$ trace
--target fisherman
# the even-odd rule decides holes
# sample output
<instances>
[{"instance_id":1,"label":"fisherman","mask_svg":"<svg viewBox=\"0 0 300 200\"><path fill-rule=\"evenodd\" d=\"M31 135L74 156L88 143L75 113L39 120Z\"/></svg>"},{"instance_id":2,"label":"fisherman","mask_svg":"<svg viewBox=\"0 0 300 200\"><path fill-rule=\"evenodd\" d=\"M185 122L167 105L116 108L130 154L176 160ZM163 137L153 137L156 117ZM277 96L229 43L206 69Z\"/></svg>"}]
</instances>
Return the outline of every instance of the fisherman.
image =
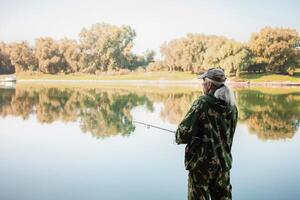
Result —
<instances>
[{"instance_id":1,"label":"fisherman","mask_svg":"<svg viewBox=\"0 0 300 200\"><path fill-rule=\"evenodd\" d=\"M185 153L185 168L189 171L188 180L188 200L231 200L232 198L230 179L230 170L232 166L232 159L231 150L233 138L236 127L238 114L234 96L229 87L225 84L226 78L223 69L219 68L212 68L197 78L203 79L203 95L199 97L194 102L182 122L180 123L176 132L176 144L186 144Z\"/></svg>"}]
</instances>

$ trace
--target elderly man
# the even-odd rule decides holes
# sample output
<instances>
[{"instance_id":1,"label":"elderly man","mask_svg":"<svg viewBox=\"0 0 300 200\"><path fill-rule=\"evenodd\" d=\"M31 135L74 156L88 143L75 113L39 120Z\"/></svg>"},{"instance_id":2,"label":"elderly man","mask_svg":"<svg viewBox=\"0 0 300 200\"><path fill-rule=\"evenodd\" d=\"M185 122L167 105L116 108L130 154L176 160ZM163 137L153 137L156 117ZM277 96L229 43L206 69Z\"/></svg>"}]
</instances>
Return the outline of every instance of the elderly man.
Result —
<instances>
[{"instance_id":1,"label":"elderly man","mask_svg":"<svg viewBox=\"0 0 300 200\"><path fill-rule=\"evenodd\" d=\"M224 72L221 68L212 68L199 77L203 80L203 91L204 95L195 100L182 122L180 123L176 132L176 144L187 144L185 150L185 167L189 171L188 194L188 200L210 200L232 200L230 177L230 171L232 164L231 148L234 134L237 122L237 110L233 93L225 84L226 78Z\"/></svg>"}]
</instances>

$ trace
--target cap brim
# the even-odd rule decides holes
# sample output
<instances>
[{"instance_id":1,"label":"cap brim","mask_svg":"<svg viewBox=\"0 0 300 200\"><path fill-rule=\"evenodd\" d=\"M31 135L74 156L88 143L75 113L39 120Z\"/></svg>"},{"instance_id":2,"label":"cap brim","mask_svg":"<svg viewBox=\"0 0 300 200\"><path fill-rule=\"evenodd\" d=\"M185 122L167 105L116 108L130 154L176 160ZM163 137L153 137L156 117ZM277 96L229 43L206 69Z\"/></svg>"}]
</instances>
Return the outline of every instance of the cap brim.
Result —
<instances>
[{"instance_id":1,"label":"cap brim","mask_svg":"<svg viewBox=\"0 0 300 200\"><path fill-rule=\"evenodd\" d=\"M202 74L197 77L198 79L202 79L206 77L206 73L204 73Z\"/></svg>"}]
</instances>

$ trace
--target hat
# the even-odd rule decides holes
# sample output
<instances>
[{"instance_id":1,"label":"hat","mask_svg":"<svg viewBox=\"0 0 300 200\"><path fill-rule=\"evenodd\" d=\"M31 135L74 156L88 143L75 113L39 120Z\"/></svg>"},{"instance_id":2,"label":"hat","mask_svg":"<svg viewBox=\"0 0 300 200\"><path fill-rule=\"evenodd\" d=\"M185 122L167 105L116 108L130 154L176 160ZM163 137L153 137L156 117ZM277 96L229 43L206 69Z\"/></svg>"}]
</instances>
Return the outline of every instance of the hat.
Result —
<instances>
[{"instance_id":1,"label":"hat","mask_svg":"<svg viewBox=\"0 0 300 200\"><path fill-rule=\"evenodd\" d=\"M207 72L203 73L203 74L198 76L198 79L208 78L218 82L225 82L226 80L225 73L224 75L224 70L221 68L209 68Z\"/></svg>"}]
</instances>

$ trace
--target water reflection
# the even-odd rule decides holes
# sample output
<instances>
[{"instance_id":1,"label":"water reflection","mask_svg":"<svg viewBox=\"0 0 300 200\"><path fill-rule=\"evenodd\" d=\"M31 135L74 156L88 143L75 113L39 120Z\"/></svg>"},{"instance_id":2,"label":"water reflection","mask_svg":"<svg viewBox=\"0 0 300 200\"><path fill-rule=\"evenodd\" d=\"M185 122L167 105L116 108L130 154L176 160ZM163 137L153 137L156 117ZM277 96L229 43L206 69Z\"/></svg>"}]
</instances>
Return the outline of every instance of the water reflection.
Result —
<instances>
[{"instance_id":1,"label":"water reflection","mask_svg":"<svg viewBox=\"0 0 300 200\"><path fill-rule=\"evenodd\" d=\"M153 112L153 102L159 102L164 105L160 115L161 119L170 123L175 124L179 123L189 108L191 103L201 93L199 89L175 89L167 89L161 90L157 88L145 88L141 90L137 90L130 88L125 89L107 88L29 88L21 88L14 89L0 89L0 115L3 117L9 115L21 117L25 120L31 115L35 115L40 123L51 123L58 120L66 122L79 121L82 132L91 134L97 138L102 138L119 134L128 135L133 132L135 128L132 122L131 110L135 107L140 106L145 106L148 111ZM257 134L259 139L268 140L292 138L299 127L300 123L300 92L296 90L289 92L278 94L262 90L244 89L237 89L235 92L237 97L239 112L239 121L247 124L251 134Z\"/></svg>"},{"instance_id":2,"label":"water reflection","mask_svg":"<svg viewBox=\"0 0 300 200\"><path fill-rule=\"evenodd\" d=\"M28 118L30 114L35 114L39 122L44 123L51 123L58 120L66 122L79 120L81 129L84 132L88 132L97 138L102 137L119 134L127 135L134 131L134 126L132 122L130 112L132 108L140 105L144 105L150 110L154 109L150 100L142 94L142 96L132 93L122 93L110 92L93 89L80 90L71 89L45 88L43 89L30 89L32 90L23 89L11 90L1 89L0 102L0 112L2 117L9 115L20 116L24 119Z\"/></svg>"},{"instance_id":3,"label":"water reflection","mask_svg":"<svg viewBox=\"0 0 300 200\"><path fill-rule=\"evenodd\" d=\"M296 132L299 127L300 123L300 92L295 92L284 94L276 94L264 93L260 91L254 90L241 90L237 92L237 97L239 108L239 118L240 122L245 121L249 128L251 134L257 134L258 138L263 140L272 139L271 140L292 138Z\"/></svg>"}]
</instances>

